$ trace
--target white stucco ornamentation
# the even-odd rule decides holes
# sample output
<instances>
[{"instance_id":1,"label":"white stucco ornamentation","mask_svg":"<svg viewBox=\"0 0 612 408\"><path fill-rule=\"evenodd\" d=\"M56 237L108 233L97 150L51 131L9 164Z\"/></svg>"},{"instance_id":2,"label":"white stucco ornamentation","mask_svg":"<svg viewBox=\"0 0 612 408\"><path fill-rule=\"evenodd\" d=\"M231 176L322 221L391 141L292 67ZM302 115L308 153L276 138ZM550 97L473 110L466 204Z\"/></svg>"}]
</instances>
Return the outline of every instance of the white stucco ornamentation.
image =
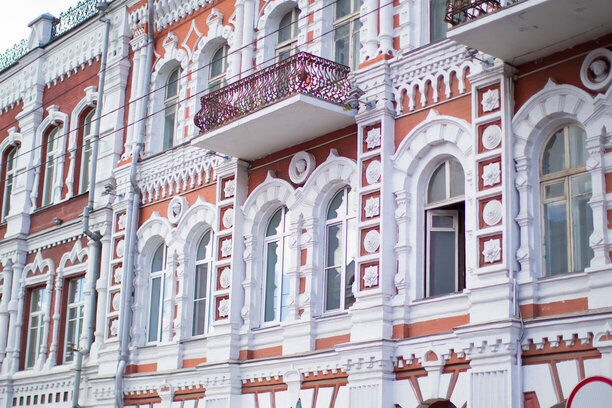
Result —
<instances>
[{"instance_id":1,"label":"white stucco ornamentation","mask_svg":"<svg viewBox=\"0 0 612 408\"><path fill-rule=\"evenodd\" d=\"M482 145L488 150L494 149L499 146L502 139L502 133L501 128L497 125L490 125L483 131L482 138Z\"/></svg>"},{"instance_id":2,"label":"white stucco ornamentation","mask_svg":"<svg viewBox=\"0 0 612 408\"><path fill-rule=\"evenodd\" d=\"M169 202L167 213L168 219L171 223L176 224L179 222L188 207L187 201L184 197L180 196L176 196Z\"/></svg>"},{"instance_id":3,"label":"white stucco ornamentation","mask_svg":"<svg viewBox=\"0 0 612 408\"><path fill-rule=\"evenodd\" d=\"M122 282L123 268L121 267L117 267L114 271L114 281L116 284L120 284Z\"/></svg>"},{"instance_id":4,"label":"white stucco ornamentation","mask_svg":"<svg viewBox=\"0 0 612 408\"><path fill-rule=\"evenodd\" d=\"M316 165L315 159L313 155L309 153L303 151L295 154L291 160L289 167L289 176L292 182L296 184L303 184L310 175L314 170Z\"/></svg>"},{"instance_id":5,"label":"white stucco ornamentation","mask_svg":"<svg viewBox=\"0 0 612 408\"><path fill-rule=\"evenodd\" d=\"M604 91L612 82L612 52L605 48L599 48L590 52L583 61L580 72L580 78L585 87L594 91Z\"/></svg>"},{"instance_id":6,"label":"white stucco ornamentation","mask_svg":"<svg viewBox=\"0 0 612 408\"><path fill-rule=\"evenodd\" d=\"M483 249L482 253L484 257L484 262L489 263L493 263L499 261L501 258L501 244L500 239L491 239L485 242L484 241Z\"/></svg>"},{"instance_id":7,"label":"white stucco ornamentation","mask_svg":"<svg viewBox=\"0 0 612 408\"><path fill-rule=\"evenodd\" d=\"M234 212L233 208L228 208L224 213L222 219L222 223L225 228L231 228L233 225L234 216Z\"/></svg>"},{"instance_id":8,"label":"white stucco ornamentation","mask_svg":"<svg viewBox=\"0 0 612 408\"><path fill-rule=\"evenodd\" d=\"M224 198L230 198L234 196L235 192L235 180L231 179L232 180L228 180L225 182L224 191Z\"/></svg>"},{"instance_id":9,"label":"white stucco ornamentation","mask_svg":"<svg viewBox=\"0 0 612 408\"><path fill-rule=\"evenodd\" d=\"M490 112L500 107L499 96L499 89L491 89L486 91L482 96L481 104L483 112Z\"/></svg>"},{"instance_id":10,"label":"white stucco ornamentation","mask_svg":"<svg viewBox=\"0 0 612 408\"><path fill-rule=\"evenodd\" d=\"M125 241L122 239L116 243L116 254L118 258L119 258L123 257L124 253L125 245Z\"/></svg>"},{"instance_id":11,"label":"white stucco ornamentation","mask_svg":"<svg viewBox=\"0 0 612 408\"><path fill-rule=\"evenodd\" d=\"M230 286L231 278L231 270L228 266L222 270L220 274L219 281L221 288L226 289Z\"/></svg>"},{"instance_id":12,"label":"white stucco ornamentation","mask_svg":"<svg viewBox=\"0 0 612 408\"><path fill-rule=\"evenodd\" d=\"M372 218L378 216L380 213L380 202L379 197L370 197L370 198L366 200L365 207L364 206L365 217L368 218Z\"/></svg>"},{"instance_id":13,"label":"white stucco ornamentation","mask_svg":"<svg viewBox=\"0 0 612 408\"><path fill-rule=\"evenodd\" d=\"M381 165L380 161L376 160L373 160L373 161L369 163L366 169L366 175L365 173L367 183L369 184L373 184L377 183L380 179L381 173Z\"/></svg>"},{"instance_id":14,"label":"white stucco ornamentation","mask_svg":"<svg viewBox=\"0 0 612 408\"><path fill-rule=\"evenodd\" d=\"M366 267L364 271L363 282L364 280L364 286L368 288L378 285L378 266L376 265L373 265Z\"/></svg>"},{"instance_id":15,"label":"white stucco ornamentation","mask_svg":"<svg viewBox=\"0 0 612 408\"><path fill-rule=\"evenodd\" d=\"M380 235L378 231L376 230L371 230L366 233L366 234L364 238L364 249L369 253L373 253L377 251L380 245Z\"/></svg>"},{"instance_id":16,"label":"white stucco ornamentation","mask_svg":"<svg viewBox=\"0 0 612 408\"><path fill-rule=\"evenodd\" d=\"M124 213L118 217L118 223L117 225L119 230L124 230L126 227L127 219L127 215Z\"/></svg>"},{"instance_id":17,"label":"white stucco ornamentation","mask_svg":"<svg viewBox=\"0 0 612 408\"><path fill-rule=\"evenodd\" d=\"M120 292L117 292L112 295L112 307L114 311L119 311L120 307L120 301L121 299Z\"/></svg>"},{"instance_id":18,"label":"white stucco ornamentation","mask_svg":"<svg viewBox=\"0 0 612 408\"><path fill-rule=\"evenodd\" d=\"M381 132L380 128L374 128L367 131L365 141L368 149L370 150L379 147L381 144Z\"/></svg>"},{"instance_id":19,"label":"white stucco ornamentation","mask_svg":"<svg viewBox=\"0 0 612 408\"><path fill-rule=\"evenodd\" d=\"M502 217L502 210L503 210L501 202L498 200L492 200L487 203L484 207L482 216L484 221L487 225L492 226L497 224L501 221Z\"/></svg>"},{"instance_id":20,"label":"white stucco ornamentation","mask_svg":"<svg viewBox=\"0 0 612 408\"><path fill-rule=\"evenodd\" d=\"M228 316L229 314L230 304L229 299L225 298L221 300L220 300L218 308L219 317L224 318Z\"/></svg>"},{"instance_id":21,"label":"white stucco ornamentation","mask_svg":"<svg viewBox=\"0 0 612 408\"><path fill-rule=\"evenodd\" d=\"M500 162L495 162L484 166L482 172L482 178L484 186L492 186L500 182L501 174Z\"/></svg>"},{"instance_id":22,"label":"white stucco ornamentation","mask_svg":"<svg viewBox=\"0 0 612 408\"><path fill-rule=\"evenodd\" d=\"M222 257L227 257L231 255L232 249L232 238L228 238L224 240L223 239L221 246L221 253Z\"/></svg>"},{"instance_id":23,"label":"white stucco ornamentation","mask_svg":"<svg viewBox=\"0 0 612 408\"><path fill-rule=\"evenodd\" d=\"M110 325L110 335L114 337L118 335L119 329L119 320L117 319L113 319Z\"/></svg>"}]
</instances>

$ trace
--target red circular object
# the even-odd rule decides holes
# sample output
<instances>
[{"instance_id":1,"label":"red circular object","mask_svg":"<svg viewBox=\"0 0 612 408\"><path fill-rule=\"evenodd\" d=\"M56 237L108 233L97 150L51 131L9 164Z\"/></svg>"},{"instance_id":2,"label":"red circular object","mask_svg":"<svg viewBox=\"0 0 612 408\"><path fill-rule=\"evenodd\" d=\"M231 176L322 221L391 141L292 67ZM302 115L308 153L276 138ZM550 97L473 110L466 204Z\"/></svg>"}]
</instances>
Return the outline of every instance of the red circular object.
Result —
<instances>
[{"instance_id":1,"label":"red circular object","mask_svg":"<svg viewBox=\"0 0 612 408\"><path fill-rule=\"evenodd\" d=\"M594 376L585 379L580 382L572 391L567 402L566 408L572 408L572 403L578 391L587 384L593 382L602 382L612 387L612 380L605 377L599 376Z\"/></svg>"}]
</instances>

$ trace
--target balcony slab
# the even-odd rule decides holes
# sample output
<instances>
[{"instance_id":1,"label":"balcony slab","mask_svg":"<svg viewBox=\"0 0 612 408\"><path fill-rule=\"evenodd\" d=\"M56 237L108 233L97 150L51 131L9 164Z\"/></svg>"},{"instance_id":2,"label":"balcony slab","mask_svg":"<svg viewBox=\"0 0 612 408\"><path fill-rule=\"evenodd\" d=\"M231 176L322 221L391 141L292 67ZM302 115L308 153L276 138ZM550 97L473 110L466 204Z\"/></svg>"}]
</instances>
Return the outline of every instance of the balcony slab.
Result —
<instances>
[{"instance_id":1,"label":"balcony slab","mask_svg":"<svg viewBox=\"0 0 612 408\"><path fill-rule=\"evenodd\" d=\"M225 154L248 161L254 160L325 134L348 126L355 123L354 116L356 111L346 111L342 106L302 94L295 95L252 113L221 127L195 137L191 143L199 147Z\"/></svg>"},{"instance_id":2,"label":"balcony slab","mask_svg":"<svg viewBox=\"0 0 612 408\"><path fill-rule=\"evenodd\" d=\"M501 59L515 65L534 60L600 37L612 31L612 0L527 0L506 7L455 27L449 31L447 37L460 43Z\"/></svg>"}]
</instances>

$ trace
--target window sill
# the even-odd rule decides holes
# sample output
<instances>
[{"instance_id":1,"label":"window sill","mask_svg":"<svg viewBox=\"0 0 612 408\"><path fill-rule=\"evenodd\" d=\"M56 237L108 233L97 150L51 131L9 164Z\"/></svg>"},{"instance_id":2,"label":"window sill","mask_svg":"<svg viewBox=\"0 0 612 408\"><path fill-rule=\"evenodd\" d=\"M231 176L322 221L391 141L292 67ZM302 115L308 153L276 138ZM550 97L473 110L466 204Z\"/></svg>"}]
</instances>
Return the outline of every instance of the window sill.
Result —
<instances>
[{"instance_id":1,"label":"window sill","mask_svg":"<svg viewBox=\"0 0 612 408\"><path fill-rule=\"evenodd\" d=\"M410 305L419 305L432 303L436 303L452 299L456 299L461 298L467 295L465 288L464 290L447 294L439 295L423 298L416 299L411 301Z\"/></svg>"}]
</instances>

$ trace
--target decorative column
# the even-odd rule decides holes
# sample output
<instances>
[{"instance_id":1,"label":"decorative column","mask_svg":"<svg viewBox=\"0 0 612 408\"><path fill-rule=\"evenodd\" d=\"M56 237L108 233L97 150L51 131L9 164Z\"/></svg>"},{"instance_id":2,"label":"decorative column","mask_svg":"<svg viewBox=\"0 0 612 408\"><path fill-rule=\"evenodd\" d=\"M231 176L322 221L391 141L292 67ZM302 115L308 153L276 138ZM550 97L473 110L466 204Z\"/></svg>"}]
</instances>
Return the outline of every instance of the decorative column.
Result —
<instances>
[{"instance_id":1,"label":"decorative column","mask_svg":"<svg viewBox=\"0 0 612 408\"><path fill-rule=\"evenodd\" d=\"M254 50L255 46L253 42L255 38L254 33L254 21L256 10L255 0L244 0L244 17L243 26L242 51L241 72L243 77L247 76L252 73L253 67Z\"/></svg>"},{"instance_id":2,"label":"decorative column","mask_svg":"<svg viewBox=\"0 0 612 408\"><path fill-rule=\"evenodd\" d=\"M235 7L235 30L233 36L232 44L230 46L230 51L228 73L230 74L228 80L229 83L239 80L241 76L241 67L242 51L237 51L241 48L244 28L244 0L236 0Z\"/></svg>"},{"instance_id":3,"label":"decorative column","mask_svg":"<svg viewBox=\"0 0 612 408\"><path fill-rule=\"evenodd\" d=\"M13 286L11 295L11 299L9 303L9 312L10 320L7 344L6 357L2 368L4 374L11 374L19 370L19 364L21 332L23 323L23 315L25 291L25 277L23 273L25 257L25 252L23 255L23 261L17 263L17 260L13 265Z\"/></svg>"},{"instance_id":4,"label":"decorative column","mask_svg":"<svg viewBox=\"0 0 612 408\"><path fill-rule=\"evenodd\" d=\"M8 334L9 326L9 303L11 299L11 295L13 278L14 273L12 260L8 257L3 264L2 276L3 278L2 295L2 299L0 303L0 333ZM2 365L6 355L7 335L0 336L0 365Z\"/></svg>"}]
</instances>

